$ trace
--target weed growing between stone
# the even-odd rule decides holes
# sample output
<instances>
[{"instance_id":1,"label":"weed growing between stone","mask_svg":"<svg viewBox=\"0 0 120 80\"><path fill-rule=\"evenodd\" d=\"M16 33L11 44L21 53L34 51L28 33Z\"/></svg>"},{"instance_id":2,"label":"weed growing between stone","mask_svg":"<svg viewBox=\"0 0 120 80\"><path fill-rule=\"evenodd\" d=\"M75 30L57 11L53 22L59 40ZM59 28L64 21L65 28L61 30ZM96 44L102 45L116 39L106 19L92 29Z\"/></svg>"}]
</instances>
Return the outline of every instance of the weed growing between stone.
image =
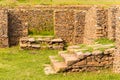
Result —
<instances>
[{"instance_id":1,"label":"weed growing between stone","mask_svg":"<svg viewBox=\"0 0 120 80\"><path fill-rule=\"evenodd\" d=\"M94 41L98 44L114 44L114 41L110 40L106 38L101 38Z\"/></svg>"}]
</instances>

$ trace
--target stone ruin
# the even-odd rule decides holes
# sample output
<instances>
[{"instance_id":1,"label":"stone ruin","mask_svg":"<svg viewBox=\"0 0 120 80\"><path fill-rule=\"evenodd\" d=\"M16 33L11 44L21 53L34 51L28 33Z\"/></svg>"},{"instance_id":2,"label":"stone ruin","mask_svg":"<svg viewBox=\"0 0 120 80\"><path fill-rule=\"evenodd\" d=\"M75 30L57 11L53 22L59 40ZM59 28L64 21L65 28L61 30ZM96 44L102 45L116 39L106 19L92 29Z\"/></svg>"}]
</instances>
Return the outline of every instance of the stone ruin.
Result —
<instances>
[{"instance_id":1,"label":"stone ruin","mask_svg":"<svg viewBox=\"0 0 120 80\"><path fill-rule=\"evenodd\" d=\"M59 50L63 50L64 48L64 43L62 39L58 38L59 39L55 39L52 37L46 37L32 38L28 37L24 37L20 39L20 45L21 49L30 49L28 50L33 49L48 49Z\"/></svg>"},{"instance_id":2,"label":"stone ruin","mask_svg":"<svg viewBox=\"0 0 120 80\"><path fill-rule=\"evenodd\" d=\"M113 66L113 62L114 58L113 55L115 51L115 49L113 48L107 49L103 52L98 50L91 52L93 53L88 52L84 53L80 51L76 51L76 49L79 49L79 46L69 46L67 50L68 51L62 51L58 52L58 56L59 54L64 60L65 61L61 61L56 58L56 56L51 56L49 57L51 62L51 65L46 65L45 69L45 73L47 74L51 74L61 72L83 72L87 71L88 72L92 71L96 71L104 69L108 69L109 68L111 69ZM52 64L52 68L51 66ZM71 49L73 50L70 50Z\"/></svg>"},{"instance_id":3,"label":"stone ruin","mask_svg":"<svg viewBox=\"0 0 120 80\"><path fill-rule=\"evenodd\" d=\"M5 32L8 39L7 46L11 46L18 45L19 43L20 38L28 36L30 32L34 32L34 31L39 33L45 30L46 31L54 31L54 35L56 38L60 38L64 40L64 42L66 42L70 44L79 44L83 43L88 44L92 44L94 40L98 38L105 37L110 39L115 38L115 33L114 29L110 28L111 27L114 25L115 25L113 19L109 19L107 19L111 17L113 18L114 18L115 15L113 14L111 9L106 9L102 7L93 6L93 7L88 6L82 7L84 6L72 6L74 7L69 6L65 7L66 6L63 6L59 7L42 7L27 9L29 8L20 8L6 9L2 9L2 11L4 11L6 11L6 14L2 14L4 13L2 12L0 16L4 16L1 18L5 18L6 20L5 22L4 19L0 19L6 23L6 27L3 28L6 28L7 32ZM108 15L108 11L111 12L111 14ZM111 31L112 32L111 34L107 33ZM2 23L0 24L5 26L3 22L3 25ZM0 44L3 45L5 45L4 44ZM111 16L109 17L107 16ZM0 42L2 43L2 41ZM7 17L4 17L5 16ZM112 25L109 25L110 24Z\"/></svg>"},{"instance_id":4,"label":"stone ruin","mask_svg":"<svg viewBox=\"0 0 120 80\"><path fill-rule=\"evenodd\" d=\"M8 47L17 45L20 43L21 48L24 49L42 49L42 47L52 49L60 49L60 50L64 48L64 43L67 43L72 45L75 44L83 44L81 43L88 44L93 44L94 40L101 38L107 38L116 41L116 48L114 53L116 53L111 56L111 53L107 54L103 52L99 54L95 54L91 55L92 54L88 55L91 56L90 58L94 56L93 60L99 55L101 56L102 54L102 58L107 55L106 59L107 58L114 56L113 57L115 61L112 61L113 59L108 60L108 62L112 63L113 62L113 70L116 72L120 73L120 58L119 60L120 52L120 38L119 40L120 34L119 35L120 27L119 29L120 21L120 6L112 6L108 8L106 8L99 6L82 6L78 5L80 6L42 6L31 8L27 7L9 8L1 8L0 13L0 18L1 16L0 23L0 35L0 47ZM43 31L54 31L54 39L49 39L47 43L47 39L39 38L42 40L40 41L39 41L29 37L29 32L33 32L35 31L39 33ZM72 70L72 69L67 67L67 71L76 71L79 69L79 71L84 70L82 71L86 70L82 67L80 68L81 67L76 67L77 63L73 65L71 65L72 68L75 67L77 68ZM81 58L77 60L74 56L75 61L79 62L81 60L82 62L86 61L89 57L84 54L82 58L82 61ZM111 65L106 62L102 61L99 62L107 64L102 67L107 67L107 66L111 67ZM44 41L47 46L41 46L39 45L43 45ZM92 66L95 68L91 68L89 69L99 68ZM54 45L53 43L55 43L55 47ZM53 61L55 60L51 60L51 62ZM88 65L87 62L86 65Z\"/></svg>"}]
</instances>

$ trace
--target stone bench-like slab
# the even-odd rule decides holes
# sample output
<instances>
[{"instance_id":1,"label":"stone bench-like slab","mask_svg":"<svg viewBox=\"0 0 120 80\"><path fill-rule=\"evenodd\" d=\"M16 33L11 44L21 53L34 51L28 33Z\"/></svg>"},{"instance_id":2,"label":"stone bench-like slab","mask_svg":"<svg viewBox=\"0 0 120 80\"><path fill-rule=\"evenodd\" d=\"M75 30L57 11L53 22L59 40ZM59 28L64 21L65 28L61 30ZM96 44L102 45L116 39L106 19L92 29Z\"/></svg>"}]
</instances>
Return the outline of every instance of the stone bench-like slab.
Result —
<instances>
[{"instance_id":1,"label":"stone bench-like slab","mask_svg":"<svg viewBox=\"0 0 120 80\"><path fill-rule=\"evenodd\" d=\"M24 37L20 39L20 48L23 49L48 49L59 50L63 50L64 46L64 41L60 38L54 38L56 39L51 38L47 37L49 38L45 37L44 38L40 37L36 38L32 37Z\"/></svg>"}]
</instances>

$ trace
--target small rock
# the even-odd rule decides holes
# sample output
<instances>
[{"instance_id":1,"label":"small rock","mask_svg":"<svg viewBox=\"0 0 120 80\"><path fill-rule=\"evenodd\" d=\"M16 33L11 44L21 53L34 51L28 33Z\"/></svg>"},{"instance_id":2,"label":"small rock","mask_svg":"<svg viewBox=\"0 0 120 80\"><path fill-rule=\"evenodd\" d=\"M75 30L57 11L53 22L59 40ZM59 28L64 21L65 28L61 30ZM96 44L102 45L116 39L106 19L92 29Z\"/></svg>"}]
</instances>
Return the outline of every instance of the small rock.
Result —
<instances>
[{"instance_id":1,"label":"small rock","mask_svg":"<svg viewBox=\"0 0 120 80\"><path fill-rule=\"evenodd\" d=\"M102 51L98 50L94 51L91 53L94 55L99 55L103 53Z\"/></svg>"},{"instance_id":2,"label":"small rock","mask_svg":"<svg viewBox=\"0 0 120 80\"><path fill-rule=\"evenodd\" d=\"M85 52L87 53L84 53L85 58L86 57L91 55L93 54L89 52Z\"/></svg>"},{"instance_id":3,"label":"small rock","mask_svg":"<svg viewBox=\"0 0 120 80\"><path fill-rule=\"evenodd\" d=\"M32 47L35 48L40 48L40 45L36 44L32 44Z\"/></svg>"},{"instance_id":4,"label":"small rock","mask_svg":"<svg viewBox=\"0 0 120 80\"><path fill-rule=\"evenodd\" d=\"M51 40L51 42L62 42L64 41L60 38L56 39Z\"/></svg>"},{"instance_id":5,"label":"small rock","mask_svg":"<svg viewBox=\"0 0 120 80\"><path fill-rule=\"evenodd\" d=\"M33 42L36 40L33 38L29 38L28 41Z\"/></svg>"},{"instance_id":6,"label":"small rock","mask_svg":"<svg viewBox=\"0 0 120 80\"><path fill-rule=\"evenodd\" d=\"M48 75L52 74L56 74L56 73L50 65L46 65L44 69L45 74Z\"/></svg>"},{"instance_id":7,"label":"small rock","mask_svg":"<svg viewBox=\"0 0 120 80\"><path fill-rule=\"evenodd\" d=\"M42 38L38 38L37 41L43 41L43 39Z\"/></svg>"},{"instance_id":8,"label":"small rock","mask_svg":"<svg viewBox=\"0 0 120 80\"><path fill-rule=\"evenodd\" d=\"M75 53L79 59L83 59L84 58L84 54L81 52L75 52Z\"/></svg>"},{"instance_id":9,"label":"small rock","mask_svg":"<svg viewBox=\"0 0 120 80\"><path fill-rule=\"evenodd\" d=\"M110 48L112 49L108 49L104 51L104 54L111 54L115 52L115 48Z\"/></svg>"},{"instance_id":10,"label":"small rock","mask_svg":"<svg viewBox=\"0 0 120 80\"><path fill-rule=\"evenodd\" d=\"M80 49L80 46L79 46L73 45L75 46L69 46L68 49Z\"/></svg>"}]
</instances>

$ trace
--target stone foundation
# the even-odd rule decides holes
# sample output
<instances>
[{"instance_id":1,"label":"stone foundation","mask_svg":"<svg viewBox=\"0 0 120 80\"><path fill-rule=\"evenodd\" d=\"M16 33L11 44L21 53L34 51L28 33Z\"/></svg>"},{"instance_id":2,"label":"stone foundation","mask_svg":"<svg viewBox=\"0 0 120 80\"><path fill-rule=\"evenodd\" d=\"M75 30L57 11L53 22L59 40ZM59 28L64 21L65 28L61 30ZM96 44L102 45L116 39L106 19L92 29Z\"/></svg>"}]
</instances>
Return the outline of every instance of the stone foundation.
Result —
<instances>
[{"instance_id":1,"label":"stone foundation","mask_svg":"<svg viewBox=\"0 0 120 80\"><path fill-rule=\"evenodd\" d=\"M63 50L64 46L64 44L63 40L59 38L55 39L51 37L40 37L36 38L28 37L24 37L20 39L20 45L21 49L48 49L59 50Z\"/></svg>"}]
</instances>

